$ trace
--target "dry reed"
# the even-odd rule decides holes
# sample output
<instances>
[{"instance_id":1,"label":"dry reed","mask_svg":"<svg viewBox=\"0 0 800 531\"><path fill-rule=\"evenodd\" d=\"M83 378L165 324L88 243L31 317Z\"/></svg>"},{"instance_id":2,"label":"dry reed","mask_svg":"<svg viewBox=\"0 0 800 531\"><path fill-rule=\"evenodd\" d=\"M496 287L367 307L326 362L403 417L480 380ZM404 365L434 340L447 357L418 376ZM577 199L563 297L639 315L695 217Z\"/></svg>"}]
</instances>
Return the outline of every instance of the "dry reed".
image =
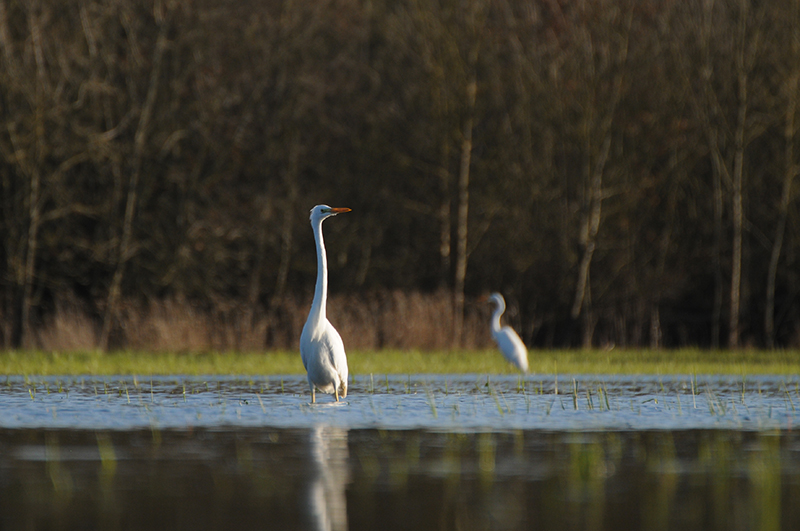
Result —
<instances>
[{"instance_id":1,"label":"dry reed","mask_svg":"<svg viewBox=\"0 0 800 531\"><path fill-rule=\"evenodd\" d=\"M112 344L114 349L125 350L185 352L283 350L296 348L311 302L309 297L286 296L267 307L250 308L227 300L201 306L181 298L136 302L128 301L122 306ZM443 350L455 348L479 349L488 347L491 342L488 325L491 308L482 304L468 304L465 312L464 327L460 343L454 339L452 297L450 293L442 291L429 294L416 292L387 291L356 295L331 295L328 302L328 318L340 332L347 348L363 350L392 349ZM100 318L78 303L70 301L57 304L53 312L35 329L36 347L46 351L97 350Z\"/></svg>"}]
</instances>

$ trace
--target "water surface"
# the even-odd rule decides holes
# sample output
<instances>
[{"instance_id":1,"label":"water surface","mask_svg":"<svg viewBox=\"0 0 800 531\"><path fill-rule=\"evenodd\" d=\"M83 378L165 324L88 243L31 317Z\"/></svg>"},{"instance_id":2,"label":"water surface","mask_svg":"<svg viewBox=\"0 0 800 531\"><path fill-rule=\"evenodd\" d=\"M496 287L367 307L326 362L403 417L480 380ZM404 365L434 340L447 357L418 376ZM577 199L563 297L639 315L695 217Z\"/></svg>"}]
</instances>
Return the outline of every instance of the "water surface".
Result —
<instances>
[{"instance_id":1,"label":"water surface","mask_svg":"<svg viewBox=\"0 0 800 531\"><path fill-rule=\"evenodd\" d=\"M641 376L551 375L547 376L447 375L403 376L369 375L352 377L349 396L337 404L331 395L318 394L317 404L311 404L305 377L292 375L263 378L211 377L10 377L0 387L1 428L133 429L151 427L166 429L249 427L309 428L321 425L352 429L417 429L465 431L533 429L556 430L653 430L720 429L757 430L791 428L797 424L800 395L799 377Z\"/></svg>"},{"instance_id":2,"label":"water surface","mask_svg":"<svg viewBox=\"0 0 800 531\"><path fill-rule=\"evenodd\" d=\"M473 375L407 376L361 375L351 379L350 395L337 405L331 396L317 394L318 404L311 406L305 377L10 377L0 384L0 528L7 529L363 529L545 529L682 529L800 529L800 436L796 430L800 400L798 377L758 377L539 375L526 377Z\"/></svg>"}]
</instances>

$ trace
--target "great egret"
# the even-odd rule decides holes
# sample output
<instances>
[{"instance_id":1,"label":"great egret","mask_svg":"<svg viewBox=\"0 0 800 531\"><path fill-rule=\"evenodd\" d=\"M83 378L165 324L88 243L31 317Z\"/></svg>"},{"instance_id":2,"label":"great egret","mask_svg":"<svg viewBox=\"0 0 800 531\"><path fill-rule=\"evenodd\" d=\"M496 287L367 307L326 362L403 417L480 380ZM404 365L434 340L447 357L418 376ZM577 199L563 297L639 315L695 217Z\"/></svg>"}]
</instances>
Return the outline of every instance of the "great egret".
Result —
<instances>
[{"instance_id":1,"label":"great egret","mask_svg":"<svg viewBox=\"0 0 800 531\"><path fill-rule=\"evenodd\" d=\"M528 372L528 367L527 350L524 344L516 332L510 326L501 326L500 319L506 308L505 300L500 293L495 292L490 295L489 299L497 305L492 317L491 328L494 339L505 358L523 372Z\"/></svg>"},{"instance_id":2,"label":"great egret","mask_svg":"<svg viewBox=\"0 0 800 531\"><path fill-rule=\"evenodd\" d=\"M322 223L326 218L352 210L348 208L332 208L326 205L317 205L310 211L310 220L314 234L317 251L317 276L314 296L309 315L302 332L300 342L300 351L302 360L307 372L307 376L311 394L312 403L315 403L315 388L327 394L334 394L337 402L339 401L339 391L343 398L347 396L348 376L347 359L342 339L336 330L326 318L327 287L328 281L326 253L322 233Z\"/></svg>"}]
</instances>

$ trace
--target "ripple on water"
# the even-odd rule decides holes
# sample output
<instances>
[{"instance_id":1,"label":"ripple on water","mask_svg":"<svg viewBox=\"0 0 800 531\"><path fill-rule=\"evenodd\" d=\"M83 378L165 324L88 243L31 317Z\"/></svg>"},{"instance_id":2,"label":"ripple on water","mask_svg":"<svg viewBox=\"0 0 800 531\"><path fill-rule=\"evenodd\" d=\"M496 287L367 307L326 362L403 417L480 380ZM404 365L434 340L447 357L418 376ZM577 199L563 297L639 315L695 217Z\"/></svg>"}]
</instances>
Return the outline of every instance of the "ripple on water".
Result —
<instances>
[{"instance_id":1,"label":"ripple on water","mask_svg":"<svg viewBox=\"0 0 800 531\"><path fill-rule=\"evenodd\" d=\"M800 393L798 377L766 376L739 377L674 375L664 376L551 375L507 376L467 375L422 375L418 376L364 375L352 377L348 397L336 405L332 396L317 394L317 404L311 405L305 377L297 375L261 377L74 377L8 377L0 387L0 428L50 428L127 430L151 427L166 428L213 428L244 427L306 428L321 425L346 428L415 429L450 431L500 431L524 429L593 431L600 430L662 430L715 429L759 430L791 428L797 424Z\"/></svg>"}]
</instances>

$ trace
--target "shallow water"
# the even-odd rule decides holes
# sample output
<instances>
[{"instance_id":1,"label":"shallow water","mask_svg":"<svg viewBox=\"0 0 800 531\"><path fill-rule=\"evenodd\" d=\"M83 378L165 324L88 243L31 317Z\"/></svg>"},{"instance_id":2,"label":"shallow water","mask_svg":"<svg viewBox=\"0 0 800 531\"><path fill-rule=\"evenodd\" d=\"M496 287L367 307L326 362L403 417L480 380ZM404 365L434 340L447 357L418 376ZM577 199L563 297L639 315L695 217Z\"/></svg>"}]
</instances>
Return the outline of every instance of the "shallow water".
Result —
<instances>
[{"instance_id":1,"label":"shallow water","mask_svg":"<svg viewBox=\"0 0 800 531\"><path fill-rule=\"evenodd\" d=\"M404 376L368 375L351 378L350 394L337 405L331 395L317 394L317 404L311 404L305 376L291 376L260 378L214 377L9 377L0 386L1 428L51 428L127 430L154 427L165 429L256 427L309 428L321 425L352 429L416 429L461 431L550 430L647 430L730 429L745 430L790 429L800 420L800 382L797 377L641 376L527 376L446 375Z\"/></svg>"},{"instance_id":2,"label":"shallow water","mask_svg":"<svg viewBox=\"0 0 800 531\"><path fill-rule=\"evenodd\" d=\"M0 528L5 529L420 529L800 529L800 435L797 430L800 384L797 377L740 377L547 375L526 377L486 375L360 376L351 379L350 395L338 405L327 395L317 395L318 404L311 406L305 377L10 377L0 384Z\"/></svg>"}]
</instances>

